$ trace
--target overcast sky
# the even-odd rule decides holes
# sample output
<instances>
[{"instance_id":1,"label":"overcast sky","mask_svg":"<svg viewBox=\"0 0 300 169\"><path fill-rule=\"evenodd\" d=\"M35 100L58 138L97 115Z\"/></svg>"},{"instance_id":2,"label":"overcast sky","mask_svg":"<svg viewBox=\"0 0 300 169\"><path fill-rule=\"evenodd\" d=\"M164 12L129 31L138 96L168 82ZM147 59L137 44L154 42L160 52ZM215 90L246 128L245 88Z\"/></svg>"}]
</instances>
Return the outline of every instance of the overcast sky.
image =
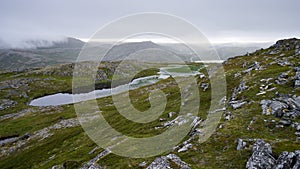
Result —
<instances>
[{"instance_id":1,"label":"overcast sky","mask_svg":"<svg viewBox=\"0 0 300 169\"><path fill-rule=\"evenodd\" d=\"M55 39L60 36L69 36L84 39L88 38L102 26L107 23L122 16L142 12L160 12L167 13L179 16L194 24L213 42L220 41L231 41L235 42L242 41L274 41L278 39L290 37L300 37L300 23L299 19L300 13L300 0L194 0L185 1L181 0L98 0L30 0L0 0L0 39L7 41L16 41L22 39L38 37L49 38Z\"/></svg>"}]
</instances>

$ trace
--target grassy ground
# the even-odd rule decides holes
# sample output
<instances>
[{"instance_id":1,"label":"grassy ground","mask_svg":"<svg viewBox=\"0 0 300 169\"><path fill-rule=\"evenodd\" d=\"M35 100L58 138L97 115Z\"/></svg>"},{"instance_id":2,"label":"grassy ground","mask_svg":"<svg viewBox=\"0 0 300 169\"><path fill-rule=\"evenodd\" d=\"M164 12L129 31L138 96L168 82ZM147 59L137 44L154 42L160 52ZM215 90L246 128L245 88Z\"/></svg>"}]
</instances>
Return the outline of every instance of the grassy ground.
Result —
<instances>
[{"instance_id":1,"label":"grassy ground","mask_svg":"<svg viewBox=\"0 0 300 169\"><path fill-rule=\"evenodd\" d=\"M249 56L243 56L231 59L224 66L226 73L228 99L234 89L242 80L246 80L246 85L252 87L237 97L248 101L250 103L240 109L234 110L228 106L227 112L232 112L234 118L229 121L221 120L219 126L214 134L205 142L200 144L196 139L192 141L193 147L189 151L180 153L172 152L176 154L184 161L190 164L192 168L244 168L247 160L251 154L251 146L248 144L246 149L239 151L236 150L237 142L237 138L261 138L272 144L274 155L277 156L283 151L293 151L299 148L299 141L296 142L295 129L288 127L280 129L271 127L263 120L279 120L272 116L265 116L261 114L261 109L259 103L262 99L270 99L276 96L276 92L300 95L300 89L294 89L292 81L285 85L272 84L277 89L262 96L257 96L261 84L260 79L270 77L276 79L281 72L285 72L293 68L288 66L284 67L275 64L270 66L272 59L267 60L261 50ZM101 147L92 154L88 154L96 145L83 131L81 127L62 129L53 131L54 135L44 140L34 140L30 142L22 148L8 156L0 158L0 168L49 168L55 165L65 164L69 168L78 168L102 151ZM16 75L20 78L41 78L42 80L36 81L29 84L30 91L27 98L21 98L17 96L10 98L19 102L17 106L0 112L0 115L19 112L24 109L31 108L36 110L20 118L4 120L0 122L0 138L8 137L17 135L21 136L26 133L32 133L43 128L54 124L63 119L74 118L76 117L73 106L69 105L60 106L59 111L51 110L44 112L37 108L28 106L28 103L31 99L71 89L71 78L58 76L22 75L12 73L0 74L1 81L14 79ZM164 129L156 130L153 128L162 124L158 119L148 124L133 123L119 114L113 104L111 97L96 99L103 115L110 125L124 134L135 137L148 137L162 133ZM167 114L172 111L178 112L180 108L180 94L178 86L175 84L173 79L169 78L154 85L144 87L130 92L131 102L136 109L143 111L148 109L150 105L149 101L145 101L149 96L149 91L165 85L162 89L168 96L167 106L160 118L167 118ZM110 154L99 161L99 165L105 168L142 168L137 165L145 160L149 165L155 158L138 159L122 157L112 154ZM206 114L210 106L211 88L204 92L199 86L200 93L201 105L199 111L199 115L202 119L206 119ZM244 74L237 78L234 78L234 74L246 69L241 66L246 62L252 63L258 61L267 68L260 71L253 71L250 75ZM152 69L150 70L141 72L136 78L154 74L159 70ZM299 57L289 60L298 65L300 61ZM198 78L198 84L208 80ZM52 80L45 82L43 79L52 77ZM6 90L1 91L1 96L6 95ZM254 122L249 129L247 129L252 119ZM206 74L206 70L201 70ZM195 69L194 65L190 68Z\"/></svg>"}]
</instances>

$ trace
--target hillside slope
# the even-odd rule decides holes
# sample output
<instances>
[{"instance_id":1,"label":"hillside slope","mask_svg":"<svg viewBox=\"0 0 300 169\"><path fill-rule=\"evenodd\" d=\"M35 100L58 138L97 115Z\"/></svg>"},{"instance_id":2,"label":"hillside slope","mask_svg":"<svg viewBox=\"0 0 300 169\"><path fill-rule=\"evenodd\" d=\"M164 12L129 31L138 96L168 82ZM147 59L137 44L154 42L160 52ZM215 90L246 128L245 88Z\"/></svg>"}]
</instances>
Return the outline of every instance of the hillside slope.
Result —
<instances>
[{"instance_id":1,"label":"hillside slope","mask_svg":"<svg viewBox=\"0 0 300 169\"><path fill-rule=\"evenodd\" d=\"M203 136L201 129L210 106L211 90L206 69L201 70L202 74L196 76L199 87L201 103L198 117L191 117L197 122L191 131L181 143L171 151L160 156L142 159L127 158L115 155L99 147L86 135L76 119L76 114L72 105L41 107L28 106L28 102L35 98L55 93L63 92L71 89L71 76L72 66L66 65L37 70L28 70L21 73L9 72L0 74L0 162L0 168L101 168L161 168L229 168L270 168L282 166L295 169L300 162L299 146L300 135L300 39L287 39L279 41L271 47L254 52L250 54L229 59L223 65L226 73L227 85L227 95L226 106L223 110L223 115L214 134L205 142L200 144L197 139ZM158 88L165 92L168 97L168 102L165 110L159 119L147 124L133 123L119 114L114 105L111 97L97 99L102 114L108 122L117 130L127 135L135 137L148 137L160 134L170 126L179 124L182 119L178 114L180 107L180 91L173 78L168 78L153 85L147 86L131 91L132 104L139 110L147 110L150 105L148 100L149 92ZM104 63L99 72L100 80L109 80L111 71L116 66ZM152 75L154 72L146 72L143 76ZM207 65L209 69L213 65Z\"/></svg>"}]
</instances>

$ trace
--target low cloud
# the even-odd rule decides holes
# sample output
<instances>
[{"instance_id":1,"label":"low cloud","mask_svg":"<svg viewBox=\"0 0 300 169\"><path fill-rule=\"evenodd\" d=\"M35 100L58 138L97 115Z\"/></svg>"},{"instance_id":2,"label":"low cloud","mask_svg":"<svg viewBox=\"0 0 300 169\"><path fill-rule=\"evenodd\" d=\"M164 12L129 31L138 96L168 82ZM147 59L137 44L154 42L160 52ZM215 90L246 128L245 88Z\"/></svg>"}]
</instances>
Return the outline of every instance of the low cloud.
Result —
<instances>
[{"instance_id":1,"label":"low cloud","mask_svg":"<svg viewBox=\"0 0 300 169\"><path fill-rule=\"evenodd\" d=\"M53 45L54 42L58 42L65 41L66 37L53 32L45 31L48 29L43 28L39 28L35 26L31 25L31 26L25 25L21 23L11 23L8 25L3 25L0 36L0 48L17 48L26 49L30 48L47 47Z\"/></svg>"}]
</instances>

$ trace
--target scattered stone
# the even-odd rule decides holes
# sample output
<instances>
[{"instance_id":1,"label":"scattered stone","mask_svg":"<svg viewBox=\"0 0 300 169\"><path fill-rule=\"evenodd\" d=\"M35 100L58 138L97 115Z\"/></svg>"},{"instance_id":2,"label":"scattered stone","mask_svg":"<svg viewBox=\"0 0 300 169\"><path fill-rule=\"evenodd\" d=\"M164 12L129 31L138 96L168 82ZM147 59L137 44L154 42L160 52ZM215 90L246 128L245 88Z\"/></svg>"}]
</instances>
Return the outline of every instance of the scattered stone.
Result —
<instances>
[{"instance_id":1,"label":"scattered stone","mask_svg":"<svg viewBox=\"0 0 300 169\"><path fill-rule=\"evenodd\" d=\"M0 90L2 90L10 88L10 87L9 83L5 82L0 82Z\"/></svg>"},{"instance_id":2,"label":"scattered stone","mask_svg":"<svg viewBox=\"0 0 300 169\"><path fill-rule=\"evenodd\" d=\"M181 125L186 123L190 121L188 120L194 119L194 117L193 117L189 114L185 116L183 116L181 115L176 117L176 118L170 121L165 122L163 125L164 127L168 127L174 125L176 125L181 126Z\"/></svg>"},{"instance_id":3,"label":"scattered stone","mask_svg":"<svg viewBox=\"0 0 300 169\"><path fill-rule=\"evenodd\" d=\"M158 126L154 127L155 130L162 129L164 127Z\"/></svg>"},{"instance_id":4,"label":"scattered stone","mask_svg":"<svg viewBox=\"0 0 300 169\"><path fill-rule=\"evenodd\" d=\"M263 100L259 103L261 104L262 112L263 115L270 115L271 113L270 108L269 110L269 105L273 102L270 100Z\"/></svg>"},{"instance_id":5,"label":"scattered stone","mask_svg":"<svg viewBox=\"0 0 300 169\"><path fill-rule=\"evenodd\" d=\"M274 87L272 88L271 88L267 90L268 92L273 91L277 89L278 88Z\"/></svg>"},{"instance_id":6,"label":"scattered stone","mask_svg":"<svg viewBox=\"0 0 300 169\"><path fill-rule=\"evenodd\" d=\"M266 94L266 91L262 91L256 94L257 96Z\"/></svg>"},{"instance_id":7,"label":"scattered stone","mask_svg":"<svg viewBox=\"0 0 300 169\"><path fill-rule=\"evenodd\" d=\"M221 129L224 127L224 124L220 124L218 128Z\"/></svg>"},{"instance_id":8,"label":"scattered stone","mask_svg":"<svg viewBox=\"0 0 300 169\"><path fill-rule=\"evenodd\" d=\"M70 128L78 126L80 126L80 125L79 121L75 118L74 119L70 119L62 120L61 121L57 123L52 126L49 127L49 129L57 129L66 128Z\"/></svg>"},{"instance_id":9,"label":"scattered stone","mask_svg":"<svg viewBox=\"0 0 300 169\"><path fill-rule=\"evenodd\" d=\"M111 151L108 149L107 149L103 151L96 156L88 162L82 167L79 169L101 169L101 168L97 163L98 160L109 154L110 154Z\"/></svg>"},{"instance_id":10,"label":"scattered stone","mask_svg":"<svg viewBox=\"0 0 300 169\"><path fill-rule=\"evenodd\" d=\"M300 123L299 123L296 122L291 125L295 128L296 128L297 131L300 131Z\"/></svg>"},{"instance_id":11,"label":"scattered stone","mask_svg":"<svg viewBox=\"0 0 300 169\"><path fill-rule=\"evenodd\" d=\"M274 79L273 78L270 78L266 79L261 79L260 82L270 83L268 82Z\"/></svg>"},{"instance_id":12,"label":"scattered stone","mask_svg":"<svg viewBox=\"0 0 300 169\"><path fill-rule=\"evenodd\" d=\"M201 89L202 87L204 92L205 91L209 88L209 84L207 83L201 83Z\"/></svg>"},{"instance_id":13,"label":"scattered stone","mask_svg":"<svg viewBox=\"0 0 300 169\"><path fill-rule=\"evenodd\" d=\"M200 78L202 79L206 77L205 74L200 72L199 75Z\"/></svg>"},{"instance_id":14,"label":"scattered stone","mask_svg":"<svg viewBox=\"0 0 300 169\"><path fill-rule=\"evenodd\" d=\"M225 120L230 121L233 117L231 112L228 112L224 114L225 116Z\"/></svg>"},{"instance_id":15,"label":"scattered stone","mask_svg":"<svg viewBox=\"0 0 300 169\"><path fill-rule=\"evenodd\" d=\"M295 79L299 80L300 78L300 71L299 71L295 72L294 80Z\"/></svg>"},{"instance_id":16,"label":"scattered stone","mask_svg":"<svg viewBox=\"0 0 300 169\"><path fill-rule=\"evenodd\" d=\"M192 145L193 144L189 143L183 146L183 147L178 150L178 152L184 152L188 150L188 149L192 147Z\"/></svg>"},{"instance_id":17,"label":"scattered stone","mask_svg":"<svg viewBox=\"0 0 300 169\"><path fill-rule=\"evenodd\" d=\"M144 161L140 163L139 166L140 167L145 167L147 164L148 163Z\"/></svg>"},{"instance_id":18,"label":"scattered stone","mask_svg":"<svg viewBox=\"0 0 300 169\"><path fill-rule=\"evenodd\" d=\"M244 62L242 66L244 68L246 68L248 64L248 62Z\"/></svg>"},{"instance_id":19,"label":"scattered stone","mask_svg":"<svg viewBox=\"0 0 300 169\"><path fill-rule=\"evenodd\" d=\"M294 88L295 86L295 88L299 88L300 86L300 80L295 80Z\"/></svg>"},{"instance_id":20,"label":"scattered stone","mask_svg":"<svg viewBox=\"0 0 300 169\"><path fill-rule=\"evenodd\" d=\"M236 109L240 108L246 104L248 103L245 101L238 100L236 101L230 101L229 104L235 109Z\"/></svg>"},{"instance_id":21,"label":"scattered stone","mask_svg":"<svg viewBox=\"0 0 300 169\"><path fill-rule=\"evenodd\" d=\"M286 55L285 54L283 53L278 56L282 57Z\"/></svg>"},{"instance_id":22,"label":"scattered stone","mask_svg":"<svg viewBox=\"0 0 300 169\"><path fill-rule=\"evenodd\" d=\"M168 120L165 118L159 118L159 120L160 122Z\"/></svg>"},{"instance_id":23,"label":"scattered stone","mask_svg":"<svg viewBox=\"0 0 300 169\"><path fill-rule=\"evenodd\" d=\"M2 145L15 142L19 140L19 137L11 137L9 138L8 138L0 140L0 146L2 146Z\"/></svg>"},{"instance_id":24,"label":"scattered stone","mask_svg":"<svg viewBox=\"0 0 300 169\"><path fill-rule=\"evenodd\" d=\"M247 143L243 141L243 140L239 138L238 141L237 149L238 151L244 149L246 147Z\"/></svg>"},{"instance_id":25,"label":"scattered stone","mask_svg":"<svg viewBox=\"0 0 300 169\"><path fill-rule=\"evenodd\" d=\"M235 79L241 76L241 72L238 72L234 74L234 77Z\"/></svg>"},{"instance_id":26,"label":"scattered stone","mask_svg":"<svg viewBox=\"0 0 300 169\"><path fill-rule=\"evenodd\" d=\"M276 50L272 50L274 51L270 51L269 54L271 55L275 55L280 53L280 51Z\"/></svg>"},{"instance_id":27,"label":"scattered stone","mask_svg":"<svg viewBox=\"0 0 300 169\"><path fill-rule=\"evenodd\" d=\"M230 119L231 115L229 114L228 113L225 117L225 120L230 121Z\"/></svg>"},{"instance_id":28,"label":"scattered stone","mask_svg":"<svg viewBox=\"0 0 300 169\"><path fill-rule=\"evenodd\" d=\"M285 126L290 126L292 124L291 121L292 120L286 119L281 119L279 122L279 124L281 124Z\"/></svg>"},{"instance_id":29,"label":"scattered stone","mask_svg":"<svg viewBox=\"0 0 300 169\"><path fill-rule=\"evenodd\" d=\"M180 159L181 158L174 154L170 154L166 156L168 157L167 158L171 160L182 169L190 169L189 165Z\"/></svg>"},{"instance_id":30,"label":"scattered stone","mask_svg":"<svg viewBox=\"0 0 300 169\"><path fill-rule=\"evenodd\" d=\"M299 88L300 86L300 68L299 67L295 67L294 69L296 73L295 78L294 76L295 82L294 87L297 88Z\"/></svg>"},{"instance_id":31,"label":"scattered stone","mask_svg":"<svg viewBox=\"0 0 300 169\"><path fill-rule=\"evenodd\" d=\"M96 164L92 164L91 167L90 165L88 169L102 169L102 167L95 163Z\"/></svg>"},{"instance_id":32,"label":"scattered stone","mask_svg":"<svg viewBox=\"0 0 300 169\"><path fill-rule=\"evenodd\" d=\"M52 166L51 169L62 169L62 165L54 165L56 166Z\"/></svg>"},{"instance_id":33,"label":"scattered stone","mask_svg":"<svg viewBox=\"0 0 300 169\"><path fill-rule=\"evenodd\" d=\"M92 154L95 154L93 153L101 147L97 146L89 152L90 156Z\"/></svg>"},{"instance_id":34,"label":"scattered stone","mask_svg":"<svg viewBox=\"0 0 300 169\"><path fill-rule=\"evenodd\" d=\"M300 49L299 48L295 50L295 55L300 55Z\"/></svg>"},{"instance_id":35,"label":"scattered stone","mask_svg":"<svg viewBox=\"0 0 300 169\"><path fill-rule=\"evenodd\" d=\"M169 118L171 118L177 113L175 112L169 112L168 115Z\"/></svg>"},{"instance_id":36,"label":"scattered stone","mask_svg":"<svg viewBox=\"0 0 300 169\"><path fill-rule=\"evenodd\" d=\"M251 130L252 129L252 125L256 119L257 118L253 118L250 122L247 128L247 130Z\"/></svg>"},{"instance_id":37,"label":"scattered stone","mask_svg":"<svg viewBox=\"0 0 300 169\"><path fill-rule=\"evenodd\" d=\"M255 61L253 64L248 67L248 69L244 70L243 73L248 73L250 75L252 70L257 70L255 71L260 70L264 70L264 67L261 66L259 62Z\"/></svg>"},{"instance_id":38,"label":"scattered stone","mask_svg":"<svg viewBox=\"0 0 300 169\"><path fill-rule=\"evenodd\" d=\"M289 75L287 75L291 72L289 71L287 72L285 72L281 73L277 79L278 80L275 80L276 83L282 85L286 84L289 80L288 77L289 79Z\"/></svg>"},{"instance_id":39,"label":"scattered stone","mask_svg":"<svg viewBox=\"0 0 300 169\"><path fill-rule=\"evenodd\" d=\"M294 71L296 72L300 72L300 67L294 67Z\"/></svg>"},{"instance_id":40,"label":"scattered stone","mask_svg":"<svg viewBox=\"0 0 300 169\"><path fill-rule=\"evenodd\" d=\"M284 128L284 125L275 125L276 128Z\"/></svg>"},{"instance_id":41,"label":"scattered stone","mask_svg":"<svg viewBox=\"0 0 300 169\"><path fill-rule=\"evenodd\" d=\"M281 61L278 61L278 65L281 66L291 66L292 64L288 61L287 60L283 61L279 60Z\"/></svg>"}]
</instances>

